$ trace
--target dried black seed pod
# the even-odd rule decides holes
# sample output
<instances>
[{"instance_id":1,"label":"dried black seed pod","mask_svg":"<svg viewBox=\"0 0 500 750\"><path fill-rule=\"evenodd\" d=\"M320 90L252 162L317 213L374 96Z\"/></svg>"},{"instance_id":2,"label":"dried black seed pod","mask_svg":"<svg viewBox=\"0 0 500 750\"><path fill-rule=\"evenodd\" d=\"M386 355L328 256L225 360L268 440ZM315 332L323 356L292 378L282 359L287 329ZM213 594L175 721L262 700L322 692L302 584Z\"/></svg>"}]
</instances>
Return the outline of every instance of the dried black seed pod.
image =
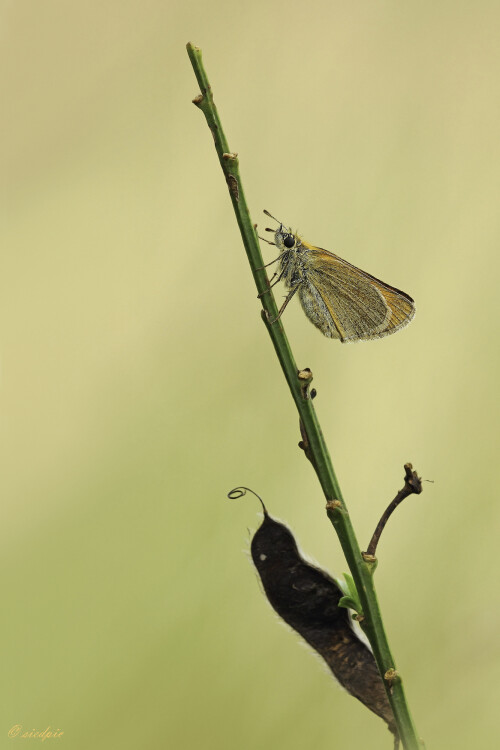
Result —
<instances>
[{"instance_id":1,"label":"dried black seed pod","mask_svg":"<svg viewBox=\"0 0 500 750\"><path fill-rule=\"evenodd\" d=\"M264 507L264 521L253 537L251 545L252 558L260 576L268 600L280 617L306 640L323 658L336 678L345 689L385 721L398 742L394 716L372 653L354 632L348 610L338 604L343 593L332 578L325 572L307 562L301 557L293 535L287 527L271 518Z\"/></svg>"}]
</instances>

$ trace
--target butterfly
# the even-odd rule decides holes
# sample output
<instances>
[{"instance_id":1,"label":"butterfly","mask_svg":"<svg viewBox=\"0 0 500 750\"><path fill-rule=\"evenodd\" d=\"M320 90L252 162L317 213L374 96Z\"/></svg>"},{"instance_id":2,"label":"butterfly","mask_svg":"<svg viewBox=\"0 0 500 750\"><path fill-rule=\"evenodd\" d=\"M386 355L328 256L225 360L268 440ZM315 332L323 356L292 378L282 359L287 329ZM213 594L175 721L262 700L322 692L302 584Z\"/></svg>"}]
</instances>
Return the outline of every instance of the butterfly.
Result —
<instances>
[{"instance_id":1,"label":"butterfly","mask_svg":"<svg viewBox=\"0 0 500 750\"><path fill-rule=\"evenodd\" d=\"M338 339L343 343L380 338L393 333L406 326L413 318L416 310L414 300L406 293L387 284L328 251L310 244L272 216L267 210L263 212L279 224L278 230L265 229L274 233L274 242L265 241L276 246L281 254L267 266L279 262L278 278L272 286L282 279L289 291L277 317L271 323L279 319L291 298L297 293L306 316L327 338Z\"/></svg>"}]
</instances>

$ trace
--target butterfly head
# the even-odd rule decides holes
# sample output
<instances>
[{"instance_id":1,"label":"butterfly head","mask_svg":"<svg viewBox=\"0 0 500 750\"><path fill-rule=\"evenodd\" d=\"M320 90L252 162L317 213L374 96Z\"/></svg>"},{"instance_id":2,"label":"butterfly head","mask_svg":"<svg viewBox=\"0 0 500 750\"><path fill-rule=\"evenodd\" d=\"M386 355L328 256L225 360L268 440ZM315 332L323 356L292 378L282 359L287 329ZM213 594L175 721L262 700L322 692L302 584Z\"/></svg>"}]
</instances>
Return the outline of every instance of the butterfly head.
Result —
<instances>
[{"instance_id":1,"label":"butterfly head","mask_svg":"<svg viewBox=\"0 0 500 750\"><path fill-rule=\"evenodd\" d=\"M301 241L297 234L295 233L289 228L285 226L271 215L268 211L264 211L269 217L274 219L279 225L278 229L274 230L268 228L265 230L274 233L274 243L281 252L287 252L297 248L301 243Z\"/></svg>"}]
</instances>

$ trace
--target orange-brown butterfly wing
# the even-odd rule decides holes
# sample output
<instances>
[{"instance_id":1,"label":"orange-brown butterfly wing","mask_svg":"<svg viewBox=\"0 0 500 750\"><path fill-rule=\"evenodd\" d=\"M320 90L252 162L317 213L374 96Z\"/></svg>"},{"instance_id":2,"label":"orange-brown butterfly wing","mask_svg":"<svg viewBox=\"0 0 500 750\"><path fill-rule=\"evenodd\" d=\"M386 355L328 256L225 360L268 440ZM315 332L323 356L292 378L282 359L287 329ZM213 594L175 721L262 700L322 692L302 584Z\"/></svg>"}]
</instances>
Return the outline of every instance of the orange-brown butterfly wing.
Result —
<instances>
[{"instance_id":1,"label":"orange-brown butterfly wing","mask_svg":"<svg viewBox=\"0 0 500 750\"><path fill-rule=\"evenodd\" d=\"M339 338L344 342L379 338L395 332L408 324L415 314L414 300L405 293L385 283L326 250L312 246L302 240L302 245L306 250L306 276L307 282L299 293L304 310L313 323L329 337Z\"/></svg>"}]
</instances>

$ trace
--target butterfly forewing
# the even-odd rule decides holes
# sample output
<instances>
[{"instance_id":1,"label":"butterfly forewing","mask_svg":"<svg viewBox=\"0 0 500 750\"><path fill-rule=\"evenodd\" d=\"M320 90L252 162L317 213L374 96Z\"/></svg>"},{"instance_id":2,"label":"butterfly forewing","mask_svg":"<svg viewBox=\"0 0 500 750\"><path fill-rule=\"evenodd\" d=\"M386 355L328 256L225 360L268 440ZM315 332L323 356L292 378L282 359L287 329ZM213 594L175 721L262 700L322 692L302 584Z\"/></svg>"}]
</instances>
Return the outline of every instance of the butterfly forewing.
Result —
<instances>
[{"instance_id":1,"label":"butterfly forewing","mask_svg":"<svg viewBox=\"0 0 500 750\"><path fill-rule=\"evenodd\" d=\"M413 300L407 295L327 251L302 242L306 255L306 277L299 292L299 297L306 315L326 335L332 338L340 338L343 342L383 337L407 325L413 317L415 310ZM320 309L315 310L315 303Z\"/></svg>"}]
</instances>

